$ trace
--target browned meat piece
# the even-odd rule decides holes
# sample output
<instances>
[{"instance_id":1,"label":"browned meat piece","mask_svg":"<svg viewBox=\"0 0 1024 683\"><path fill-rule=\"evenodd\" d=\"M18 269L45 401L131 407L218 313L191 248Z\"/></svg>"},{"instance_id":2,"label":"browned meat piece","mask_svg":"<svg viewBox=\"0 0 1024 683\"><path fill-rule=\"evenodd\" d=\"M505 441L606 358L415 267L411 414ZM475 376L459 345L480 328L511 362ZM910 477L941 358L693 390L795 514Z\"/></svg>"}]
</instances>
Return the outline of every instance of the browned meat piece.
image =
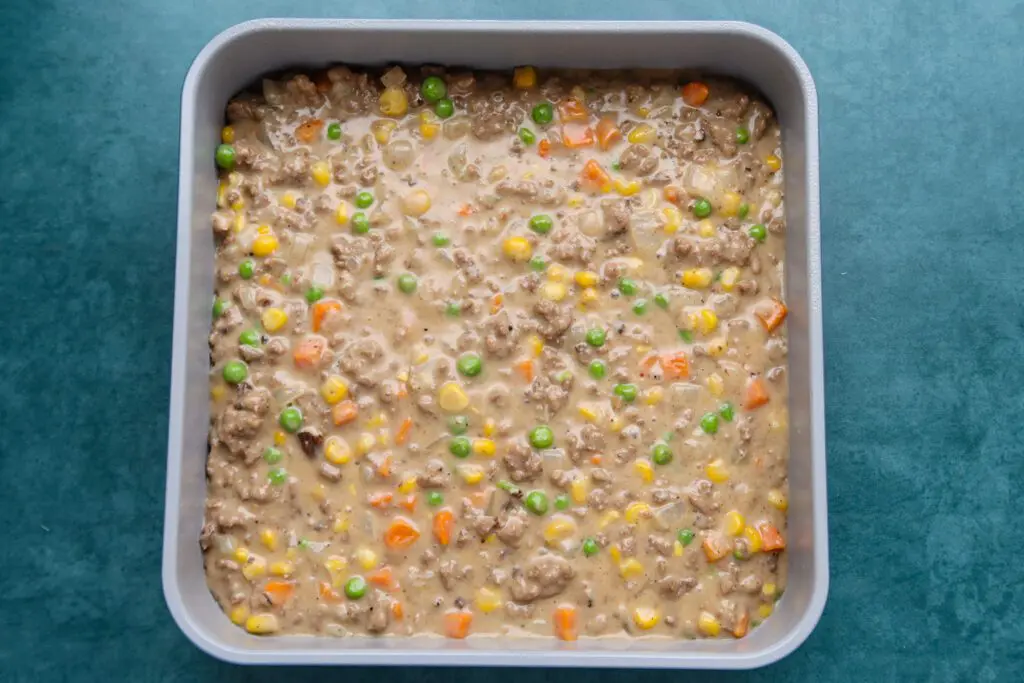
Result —
<instances>
[{"instance_id":1,"label":"browned meat piece","mask_svg":"<svg viewBox=\"0 0 1024 683\"><path fill-rule=\"evenodd\" d=\"M376 590L374 594L373 598L367 612L366 628L369 633L383 633L387 628L390 622L391 608L391 598L387 594L382 591Z\"/></svg>"},{"instance_id":2,"label":"browned meat piece","mask_svg":"<svg viewBox=\"0 0 1024 683\"><path fill-rule=\"evenodd\" d=\"M508 447L502 459L511 479L516 482L525 481L531 481L537 478L543 471L543 462L541 456L525 443L518 441L513 441Z\"/></svg>"},{"instance_id":3,"label":"browned meat piece","mask_svg":"<svg viewBox=\"0 0 1024 683\"><path fill-rule=\"evenodd\" d=\"M567 437L568 454L574 463L578 463L585 457L603 451L606 445L604 433L596 426L591 424L586 424L577 432L570 432Z\"/></svg>"},{"instance_id":4,"label":"browned meat piece","mask_svg":"<svg viewBox=\"0 0 1024 683\"><path fill-rule=\"evenodd\" d=\"M245 458L247 464L255 461L262 450L252 441L262 425L269 408L270 392L262 387L256 387L246 392L223 412L211 436L212 442L221 444L233 455Z\"/></svg>"},{"instance_id":5,"label":"browned meat piece","mask_svg":"<svg viewBox=\"0 0 1024 683\"><path fill-rule=\"evenodd\" d=\"M664 557L671 557L674 549L674 540L658 535L652 534L648 536L648 546L650 550Z\"/></svg>"},{"instance_id":6,"label":"browned meat piece","mask_svg":"<svg viewBox=\"0 0 1024 683\"><path fill-rule=\"evenodd\" d=\"M568 560L556 555L540 555L530 560L524 568L513 571L513 578L510 588L511 597L517 602L526 603L560 594L568 585L575 576L575 572Z\"/></svg>"},{"instance_id":7,"label":"browned meat piece","mask_svg":"<svg viewBox=\"0 0 1024 683\"><path fill-rule=\"evenodd\" d=\"M304 453L310 457L315 457L324 442L324 434L320 429L310 426L305 426L296 433L296 436Z\"/></svg>"},{"instance_id":8,"label":"browned meat piece","mask_svg":"<svg viewBox=\"0 0 1024 683\"><path fill-rule=\"evenodd\" d=\"M569 399L572 382L572 376L567 377L563 383L555 382L546 375L540 375L534 379L530 386L524 393L524 399L529 403L542 408L546 417L549 418L565 407Z\"/></svg>"},{"instance_id":9,"label":"browned meat piece","mask_svg":"<svg viewBox=\"0 0 1024 683\"><path fill-rule=\"evenodd\" d=\"M417 482L420 487L427 489L438 489L445 488L450 484L451 476L443 461L436 459L431 459L426 464L424 471L417 476Z\"/></svg>"},{"instance_id":10,"label":"browned meat piece","mask_svg":"<svg viewBox=\"0 0 1024 683\"><path fill-rule=\"evenodd\" d=\"M451 591L455 586L469 578L472 574L473 569L471 565L464 565L460 566L453 558L440 564L438 570L438 575L442 584L446 590Z\"/></svg>"},{"instance_id":11,"label":"browned meat piece","mask_svg":"<svg viewBox=\"0 0 1024 683\"><path fill-rule=\"evenodd\" d=\"M677 599L692 590L697 585L697 580L692 577L681 577L670 575L657 581L657 585L659 593L666 598Z\"/></svg>"},{"instance_id":12,"label":"browned meat piece","mask_svg":"<svg viewBox=\"0 0 1024 683\"><path fill-rule=\"evenodd\" d=\"M631 170L637 175L642 177L650 174L657 170L658 162L657 154L652 154L651 148L643 144L630 144L620 156L619 161L620 168L623 170Z\"/></svg>"},{"instance_id":13,"label":"browned meat piece","mask_svg":"<svg viewBox=\"0 0 1024 683\"><path fill-rule=\"evenodd\" d=\"M571 326L574 320L574 316L571 305L561 306L551 301L545 299L538 302L534 305L533 312L541 321L537 328L538 334L549 342L559 342Z\"/></svg>"}]
</instances>

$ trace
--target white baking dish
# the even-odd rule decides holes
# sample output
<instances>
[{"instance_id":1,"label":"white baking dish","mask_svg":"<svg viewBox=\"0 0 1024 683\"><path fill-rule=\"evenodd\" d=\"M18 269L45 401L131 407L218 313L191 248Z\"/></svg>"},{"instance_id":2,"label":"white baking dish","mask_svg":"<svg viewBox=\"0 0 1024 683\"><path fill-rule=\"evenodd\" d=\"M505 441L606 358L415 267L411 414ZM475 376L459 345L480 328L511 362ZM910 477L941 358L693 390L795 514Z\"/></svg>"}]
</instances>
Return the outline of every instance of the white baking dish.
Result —
<instances>
[{"instance_id":1,"label":"white baking dish","mask_svg":"<svg viewBox=\"0 0 1024 683\"><path fill-rule=\"evenodd\" d=\"M162 584L168 605L181 630L200 648L221 659L244 663L716 668L752 668L775 661L797 648L815 627L827 597L828 573L820 271L817 98L811 75L793 48L775 34L750 24L723 22L534 22L259 20L238 25L215 37L198 55L185 80L182 102L176 285ZM266 72L290 66L320 66L337 62L380 64L392 62L449 64L502 69L528 63L548 67L626 68L694 68L739 77L760 89L775 107L782 127L788 232L786 283L789 318L791 442L788 587L773 616L743 640L684 640L584 639L570 644L553 639L473 638L462 642L429 637L397 638L255 637L232 625L208 592L198 538L203 519L209 409L208 350L214 255L209 216L214 207L217 178L213 159L228 97Z\"/></svg>"}]
</instances>

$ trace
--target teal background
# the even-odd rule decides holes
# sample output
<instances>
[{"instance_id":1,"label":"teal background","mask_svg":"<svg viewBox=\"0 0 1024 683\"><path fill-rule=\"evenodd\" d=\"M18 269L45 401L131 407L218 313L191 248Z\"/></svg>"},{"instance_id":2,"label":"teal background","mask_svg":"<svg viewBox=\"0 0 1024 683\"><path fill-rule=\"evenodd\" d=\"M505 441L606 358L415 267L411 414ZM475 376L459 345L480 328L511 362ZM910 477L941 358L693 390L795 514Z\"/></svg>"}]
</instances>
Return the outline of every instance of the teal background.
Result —
<instances>
[{"instance_id":1,"label":"teal background","mask_svg":"<svg viewBox=\"0 0 1024 683\"><path fill-rule=\"evenodd\" d=\"M935 2L825 0L738 2L566 0L298 3L282 1L9 0L0 6L0 462L0 677L4 681L370 681L377 678L403 683L459 680L612 681L864 680L1019 681L1024 644L1019 491L1024 481L1024 391L1022 283L1024 185L1021 140L1024 117L1024 4L1007 0ZM177 629L164 605L159 579L172 314L179 92L193 56L218 31L247 18L295 15L305 16L600 19L743 19L765 25L791 42L807 61L817 82L821 108L821 179L832 586L821 624L802 648L781 663L751 674L425 670L312 670L248 669L219 663L194 648Z\"/></svg>"}]
</instances>

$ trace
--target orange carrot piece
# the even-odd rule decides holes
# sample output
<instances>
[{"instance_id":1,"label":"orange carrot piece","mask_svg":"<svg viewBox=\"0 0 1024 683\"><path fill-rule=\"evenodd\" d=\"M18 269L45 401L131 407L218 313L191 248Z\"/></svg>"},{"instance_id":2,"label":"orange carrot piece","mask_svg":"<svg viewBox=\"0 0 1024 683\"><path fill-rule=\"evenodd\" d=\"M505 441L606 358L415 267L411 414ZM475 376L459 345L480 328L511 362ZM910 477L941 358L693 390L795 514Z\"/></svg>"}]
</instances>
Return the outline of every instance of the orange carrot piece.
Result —
<instances>
[{"instance_id":1,"label":"orange carrot piece","mask_svg":"<svg viewBox=\"0 0 1024 683\"><path fill-rule=\"evenodd\" d=\"M475 213L473 208L470 204L466 203L461 205L457 212L459 216L467 217Z\"/></svg>"},{"instance_id":2,"label":"orange carrot piece","mask_svg":"<svg viewBox=\"0 0 1024 683\"><path fill-rule=\"evenodd\" d=\"M738 638L742 638L749 632L750 618L749 612L744 611L737 621L733 633L734 637Z\"/></svg>"},{"instance_id":3,"label":"orange carrot piece","mask_svg":"<svg viewBox=\"0 0 1024 683\"><path fill-rule=\"evenodd\" d=\"M590 460L591 464L596 465L600 465L602 461L602 457L600 454L596 454L592 456L591 456Z\"/></svg>"},{"instance_id":4,"label":"orange carrot piece","mask_svg":"<svg viewBox=\"0 0 1024 683\"><path fill-rule=\"evenodd\" d=\"M297 344L293 352L293 358L295 366L302 369L307 369L314 368L319 365L323 358L327 345L327 340L320 336L311 336L304 339Z\"/></svg>"},{"instance_id":5,"label":"orange carrot piece","mask_svg":"<svg viewBox=\"0 0 1024 683\"><path fill-rule=\"evenodd\" d=\"M768 552L780 550L784 550L786 546L785 540L777 527L767 522L763 522L757 525L757 529L761 536L762 542L762 550Z\"/></svg>"},{"instance_id":6,"label":"orange carrot piece","mask_svg":"<svg viewBox=\"0 0 1024 683\"><path fill-rule=\"evenodd\" d=\"M439 543L443 545L449 545L454 527L454 514L450 509L444 508L436 513L433 520L433 532Z\"/></svg>"},{"instance_id":7,"label":"orange carrot piece","mask_svg":"<svg viewBox=\"0 0 1024 683\"><path fill-rule=\"evenodd\" d=\"M534 364L531 358L518 363L514 366L516 371L522 376L527 383L532 383L534 376Z\"/></svg>"},{"instance_id":8,"label":"orange carrot piece","mask_svg":"<svg viewBox=\"0 0 1024 683\"><path fill-rule=\"evenodd\" d=\"M318 332L324 321L330 314L340 312L342 309L341 303L334 300L323 300L314 304L312 308L312 328L314 332Z\"/></svg>"},{"instance_id":9,"label":"orange carrot piece","mask_svg":"<svg viewBox=\"0 0 1024 683\"><path fill-rule=\"evenodd\" d=\"M541 158L546 158L550 155L551 149L551 143L548 139L544 139L539 142L538 147L538 152Z\"/></svg>"},{"instance_id":10,"label":"orange carrot piece","mask_svg":"<svg viewBox=\"0 0 1024 683\"><path fill-rule=\"evenodd\" d=\"M562 125L562 140L564 145L570 149L577 149L592 146L595 140L594 133L592 128L583 124L570 122Z\"/></svg>"},{"instance_id":11,"label":"orange carrot piece","mask_svg":"<svg viewBox=\"0 0 1024 683\"><path fill-rule=\"evenodd\" d=\"M294 584L290 582L277 580L270 580L264 586L264 592L272 604L276 606L281 606L287 603L293 595L295 590Z\"/></svg>"},{"instance_id":12,"label":"orange carrot piece","mask_svg":"<svg viewBox=\"0 0 1024 683\"><path fill-rule=\"evenodd\" d=\"M577 611L575 607L567 605L561 605L555 609L553 616L553 620L555 635L560 639L564 641L576 641L578 636L577 627Z\"/></svg>"},{"instance_id":13,"label":"orange carrot piece","mask_svg":"<svg viewBox=\"0 0 1024 683\"><path fill-rule=\"evenodd\" d=\"M723 558L728 552L729 546L721 536L708 534L702 539L702 547L708 560L714 562Z\"/></svg>"},{"instance_id":14,"label":"orange carrot piece","mask_svg":"<svg viewBox=\"0 0 1024 683\"><path fill-rule=\"evenodd\" d=\"M295 135L302 143L311 143L315 141L319 134L324 124L323 120L314 118L306 121L296 128Z\"/></svg>"},{"instance_id":15,"label":"orange carrot piece","mask_svg":"<svg viewBox=\"0 0 1024 683\"><path fill-rule=\"evenodd\" d=\"M709 95L709 89L707 85L698 81L694 81L684 85L682 89L682 96L685 103L693 107L698 107L706 101Z\"/></svg>"},{"instance_id":16,"label":"orange carrot piece","mask_svg":"<svg viewBox=\"0 0 1024 683\"><path fill-rule=\"evenodd\" d=\"M491 314L496 314L502 308L503 304L504 298L502 293L498 293L493 296L491 300L491 305L490 310Z\"/></svg>"},{"instance_id":17,"label":"orange carrot piece","mask_svg":"<svg viewBox=\"0 0 1024 683\"><path fill-rule=\"evenodd\" d=\"M401 424L395 436L395 445L403 445L408 441L413 425L413 421L411 417L406 417Z\"/></svg>"},{"instance_id":18,"label":"orange carrot piece","mask_svg":"<svg viewBox=\"0 0 1024 683\"><path fill-rule=\"evenodd\" d=\"M778 299L772 297L771 302L772 308L766 312L760 311L755 309L755 313L767 331L772 332L782 324L787 316L788 310L784 303Z\"/></svg>"},{"instance_id":19,"label":"orange carrot piece","mask_svg":"<svg viewBox=\"0 0 1024 683\"><path fill-rule=\"evenodd\" d=\"M397 517L389 526L385 532L384 541L386 546L393 550L405 549L411 545L420 537L420 533L418 529L412 521L403 517Z\"/></svg>"},{"instance_id":20,"label":"orange carrot piece","mask_svg":"<svg viewBox=\"0 0 1024 683\"><path fill-rule=\"evenodd\" d=\"M769 396L764 382L760 377L756 377L749 380L746 387L743 407L748 410L752 410L762 406L769 402Z\"/></svg>"},{"instance_id":21,"label":"orange carrot piece","mask_svg":"<svg viewBox=\"0 0 1024 683\"><path fill-rule=\"evenodd\" d=\"M674 204L678 204L681 198L679 188L669 185L664 188L663 193L664 199L670 203Z\"/></svg>"},{"instance_id":22,"label":"orange carrot piece","mask_svg":"<svg viewBox=\"0 0 1024 683\"><path fill-rule=\"evenodd\" d=\"M611 178L599 163L591 158L584 165L580 179L582 185L586 188L595 191L606 192L611 189Z\"/></svg>"},{"instance_id":23,"label":"orange carrot piece","mask_svg":"<svg viewBox=\"0 0 1024 683\"><path fill-rule=\"evenodd\" d=\"M655 355L650 355L641 360L639 366L641 371L640 376L642 377L650 371L659 361L659 356Z\"/></svg>"},{"instance_id":24,"label":"orange carrot piece","mask_svg":"<svg viewBox=\"0 0 1024 683\"><path fill-rule=\"evenodd\" d=\"M397 620L403 619L404 615L404 611L402 603L400 601L394 600L391 605L391 609L393 617Z\"/></svg>"},{"instance_id":25,"label":"orange carrot piece","mask_svg":"<svg viewBox=\"0 0 1024 683\"><path fill-rule=\"evenodd\" d=\"M408 388L406 382L400 382L397 394L397 398L403 399L408 397Z\"/></svg>"},{"instance_id":26,"label":"orange carrot piece","mask_svg":"<svg viewBox=\"0 0 1024 683\"><path fill-rule=\"evenodd\" d=\"M557 106L559 117L562 122L581 121L587 121L589 117L589 113L584 103L574 97L570 97L560 102Z\"/></svg>"},{"instance_id":27,"label":"orange carrot piece","mask_svg":"<svg viewBox=\"0 0 1024 683\"><path fill-rule=\"evenodd\" d=\"M467 497L470 501L473 507L479 509L484 509L488 501L492 488L489 488L484 490L470 493Z\"/></svg>"},{"instance_id":28,"label":"orange carrot piece","mask_svg":"<svg viewBox=\"0 0 1024 683\"><path fill-rule=\"evenodd\" d=\"M397 585L392 569L388 566L384 566L376 570L370 572L365 576L368 583L389 591L395 589Z\"/></svg>"},{"instance_id":29,"label":"orange carrot piece","mask_svg":"<svg viewBox=\"0 0 1024 683\"><path fill-rule=\"evenodd\" d=\"M622 132L612 118L601 118L596 127L597 140L601 150L608 150L617 142L622 139Z\"/></svg>"},{"instance_id":30,"label":"orange carrot piece","mask_svg":"<svg viewBox=\"0 0 1024 683\"><path fill-rule=\"evenodd\" d=\"M411 494L403 498L399 503L399 505L410 512L414 512L416 507L417 499L416 494Z\"/></svg>"},{"instance_id":31,"label":"orange carrot piece","mask_svg":"<svg viewBox=\"0 0 1024 683\"><path fill-rule=\"evenodd\" d=\"M388 507L393 501L393 492L378 492L380 493L369 494L368 501L373 508L382 509Z\"/></svg>"},{"instance_id":32,"label":"orange carrot piece","mask_svg":"<svg viewBox=\"0 0 1024 683\"><path fill-rule=\"evenodd\" d=\"M681 379L689 377L689 362L686 356L682 353L664 355L660 360L664 373L665 379Z\"/></svg>"},{"instance_id":33,"label":"orange carrot piece","mask_svg":"<svg viewBox=\"0 0 1024 683\"><path fill-rule=\"evenodd\" d=\"M469 634L473 616L471 612L465 611L449 611L444 616L444 625L445 635L450 638L459 639L465 639Z\"/></svg>"},{"instance_id":34,"label":"orange carrot piece","mask_svg":"<svg viewBox=\"0 0 1024 683\"><path fill-rule=\"evenodd\" d=\"M358 408L354 401L346 400L337 404L332 407L332 417L333 423L337 426L341 426L353 422L358 416Z\"/></svg>"},{"instance_id":35,"label":"orange carrot piece","mask_svg":"<svg viewBox=\"0 0 1024 683\"><path fill-rule=\"evenodd\" d=\"M393 460L389 451L382 453L371 453L369 459L374 468L377 475L382 478L387 478L391 476L392 472L392 466Z\"/></svg>"},{"instance_id":36,"label":"orange carrot piece","mask_svg":"<svg viewBox=\"0 0 1024 683\"><path fill-rule=\"evenodd\" d=\"M341 596L333 588L329 582L319 582L319 595L320 599L326 602L340 602Z\"/></svg>"}]
</instances>

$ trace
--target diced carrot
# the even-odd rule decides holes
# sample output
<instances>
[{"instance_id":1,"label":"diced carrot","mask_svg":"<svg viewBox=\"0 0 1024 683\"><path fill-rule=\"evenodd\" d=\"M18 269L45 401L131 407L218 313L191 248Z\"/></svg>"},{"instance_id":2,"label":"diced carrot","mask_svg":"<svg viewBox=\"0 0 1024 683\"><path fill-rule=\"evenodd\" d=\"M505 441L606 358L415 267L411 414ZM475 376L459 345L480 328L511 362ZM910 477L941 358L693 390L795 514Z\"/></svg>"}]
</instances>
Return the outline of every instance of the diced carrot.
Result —
<instances>
[{"instance_id":1,"label":"diced carrot","mask_svg":"<svg viewBox=\"0 0 1024 683\"><path fill-rule=\"evenodd\" d=\"M467 497L474 508L480 509L484 509L493 490L493 488L489 487L487 489L470 493Z\"/></svg>"},{"instance_id":2,"label":"diced carrot","mask_svg":"<svg viewBox=\"0 0 1024 683\"><path fill-rule=\"evenodd\" d=\"M408 397L408 385L404 382L400 382L397 394L397 398L403 399Z\"/></svg>"},{"instance_id":3,"label":"diced carrot","mask_svg":"<svg viewBox=\"0 0 1024 683\"><path fill-rule=\"evenodd\" d=\"M621 131L613 119L607 117L600 119L596 127L597 139L599 145L602 150L608 150L618 141L622 138Z\"/></svg>"},{"instance_id":4,"label":"diced carrot","mask_svg":"<svg viewBox=\"0 0 1024 683\"><path fill-rule=\"evenodd\" d=\"M390 452L385 452L381 453L371 453L369 459L373 466L377 475L382 478L387 478L391 476L392 472L392 466L393 460Z\"/></svg>"},{"instance_id":5,"label":"diced carrot","mask_svg":"<svg viewBox=\"0 0 1024 683\"><path fill-rule=\"evenodd\" d=\"M449 545L454 527L454 514L450 509L444 508L435 514L433 522L433 532L439 543L443 545Z\"/></svg>"},{"instance_id":6,"label":"diced carrot","mask_svg":"<svg viewBox=\"0 0 1024 683\"><path fill-rule=\"evenodd\" d=\"M600 465L602 461L602 457L600 454L596 454L592 456L591 456L590 460L591 464L596 465Z\"/></svg>"},{"instance_id":7,"label":"diced carrot","mask_svg":"<svg viewBox=\"0 0 1024 683\"><path fill-rule=\"evenodd\" d=\"M404 611L402 603L400 601L394 600L391 605L391 609L393 617L397 620L403 619L404 615Z\"/></svg>"},{"instance_id":8,"label":"diced carrot","mask_svg":"<svg viewBox=\"0 0 1024 683\"><path fill-rule=\"evenodd\" d=\"M450 638L459 639L465 639L469 634L473 616L471 612L465 611L449 611L444 616L444 625L445 635Z\"/></svg>"},{"instance_id":9,"label":"diced carrot","mask_svg":"<svg viewBox=\"0 0 1024 683\"><path fill-rule=\"evenodd\" d=\"M342 309L341 303L335 300L320 300L312 306L312 328L314 332L318 332L324 321L330 314L340 312Z\"/></svg>"},{"instance_id":10,"label":"diced carrot","mask_svg":"<svg viewBox=\"0 0 1024 683\"><path fill-rule=\"evenodd\" d=\"M326 602L338 602L341 600L341 596L333 588L329 582L319 582L319 595L320 599Z\"/></svg>"},{"instance_id":11,"label":"diced carrot","mask_svg":"<svg viewBox=\"0 0 1024 683\"><path fill-rule=\"evenodd\" d=\"M663 191L664 200L677 205L681 200L679 188L671 185L666 185Z\"/></svg>"},{"instance_id":12,"label":"diced carrot","mask_svg":"<svg viewBox=\"0 0 1024 683\"><path fill-rule=\"evenodd\" d=\"M553 620L555 635L560 639L564 641L576 641L578 636L577 629L577 611L575 607L567 605L561 605L555 609L553 616Z\"/></svg>"},{"instance_id":13,"label":"diced carrot","mask_svg":"<svg viewBox=\"0 0 1024 683\"><path fill-rule=\"evenodd\" d=\"M532 383L534 376L534 364L531 358L518 363L514 366L516 371L522 376L527 383Z\"/></svg>"},{"instance_id":14,"label":"diced carrot","mask_svg":"<svg viewBox=\"0 0 1024 683\"><path fill-rule=\"evenodd\" d=\"M475 213L473 208L470 204L466 203L461 205L457 212L459 216L467 217Z\"/></svg>"},{"instance_id":15,"label":"diced carrot","mask_svg":"<svg viewBox=\"0 0 1024 683\"><path fill-rule=\"evenodd\" d=\"M755 313L767 331L772 332L782 324L787 316L788 310L784 303L778 299L772 297L771 302L771 309L767 311L759 310L755 309Z\"/></svg>"},{"instance_id":16,"label":"diced carrot","mask_svg":"<svg viewBox=\"0 0 1024 683\"><path fill-rule=\"evenodd\" d=\"M319 134L324 124L323 120L314 118L306 121L296 128L295 135L302 143L311 143L315 141Z\"/></svg>"},{"instance_id":17,"label":"diced carrot","mask_svg":"<svg viewBox=\"0 0 1024 683\"><path fill-rule=\"evenodd\" d=\"M403 498L399 503L399 505L410 512L414 512L416 507L417 499L416 494L411 494Z\"/></svg>"},{"instance_id":18,"label":"diced carrot","mask_svg":"<svg viewBox=\"0 0 1024 683\"><path fill-rule=\"evenodd\" d=\"M590 159L584 165L580 179L582 185L586 188L593 191L606 192L610 190L612 185L610 176L597 161Z\"/></svg>"},{"instance_id":19,"label":"diced carrot","mask_svg":"<svg viewBox=\"0 0 1024 683\"><path fill-rule=\"evenodd\" d=\"M741 638L745 636L749 631L750 619L749 612L744 611L737 621L733 633L734 637Z\"/></svg>"},{"instance_id":20,"label":"diced carrot","mask_svg":"<svg viewBox=\"0 0 1024 683\"><path fill-rule=\"evenodd\" d=\"M299 368L306 369L314 368L319 365L323 358L327 345L327 340L323 337L314 335L306 338L297 344L293 352L293 358L295 366Z\"/></svg>"},{"instance_id":21,"label":"diced carrot","mask_svg":"<svg viewBox=\"0 0 1024 683\"><path fill-rule=\"evenodd\" d=\"M406 518L402 517L397 517L389 526L386 531L384 537L385 546L393 550L405 549L414 543L420 536L420 532L413 522Z\"/></svg>"},{"instance_id":22,"label":"diced carrot","mask_svg":"<svg viewBox=\"0 0 1024 683\"><path fill-rule=\"evenodd\" d=\"M502 293L498 293L493 296L491 300L491 305L490 310L491 314L496 314L502 308L503 304L504 298Z\"/></svg>"},{"instance_id":23,"label":"diced carrot","mask_svg":"<svg viewBox=\"0 0 1024 683\"><path fill-rule=\"evenodd\" d=\"M562 125L562 140L564 145L570 149L577 149L593 145L595 139L593 129L585 124L571 122Z\"/></svg>"},{"instance_id":24,"label":"diced carrot","mask_svg":"<svg viewBox=\"0 0 1024 683\"><path fill-rule=\"evenodd\" d=\"M358 416L358 408L355 402L350 400L346 400L338 403L332 407L332 418L335 425L340 426L353 422Z\"/></svg>"},{"instance_id":25,"label":"diced carrot","mask_svg":"<svg viewBox=\"0 0 1024 683\"><path fill-rule=\"evenodd\" d=\"M659 362L659 356L655 355L649 355L642 359L639 365L641 371L640 376L642 377L649 373L652 368Z\"/></svg>"},{"instance_id":26,"label":"diced carrot","mask_svg":"<svg viewBox=\"0 0 1024 683\"><path fill-rule=\"evenodd\" d=\"M411 417L406 417L401 424L395 436L395 445L403 445L408 441L413 425L413 421Z\"/></svg>"},{"instance_id":27,"label":"diced carrot","mask_svg":"<svg viewBox=\"0 0 1024 683\"><path fill-rule=\"evenodd\" d=\"M584 103L573 96L561 101L557 106L559 117L562 122L583 121L587 121L589 117L589 113Z\"/></svg>"},{"instance_id":28,"label":"diced carrot","mask_svg":"<svg viewBox=\"0 0 1024 683\"><path fill-rule=\"evenodd\" d=\"M264 586L263 590L272 604L276 606L281 606L287 603L293 595L295 591L294 584L288 581L270 580Z\"/></svg>"},{"instance_id":29,"label":"diced carrot","mask_svg":"<svg viewBox=\"0 0 1024 683\"><path fill-rule=\"evenodd\" d=\"M551 149L551 142L547 139L542 139L538 144L538 152L540 157L546 159L550 155Z\"/></svg>"},{"instance_id":30,"label":"diced carrot","mask_svg":"<svg viewBox=\"0 0 1024 683\"><path fill-rule=\"evenodd\" d=\"M373 508L382 509L388 507L393 501L393 492L377 492L379 493L369 494L368 501Z\"/></svg>"},{"instance_id":31,"label":"diced carrot","mask_svg":"<svg viewBox=\"0 0 1024 683\"><path fill-rule=\"evenodd\" d=\"M676 353L666 355L661 357L660 362L664 371L664 375L666 379L681 379L689 377L689 362L686 356L682 353Z\"/></svg>"},{"instance_id":32,"label":"diced carrot","mask_svg":"<svg viewBox=\"0 0 1024 683\"><path fill-rule=\"evenodd\" d=\"M389 591L396 589L397 585L392 569L388 566L384 566L376 570L370 572L366 575L366 579L369 583Z\"/></svg>"},{"instance_id":33,"label":"diced carrot","mask_svg":"<svg viewBox=\"0 0 1024 683\"><path fill-rule=\"evenodd\" d=\"M785 540L779 530L773 525L767 522L762 522L756 526L762 538L762 550L768 552L780 550L784 550L786 546Z\"/></svg>"},{"instance_id":34,"label":"diced carrot","mask_svg":"<svg viewBox=\"0 0 1024 683\"><path fill-rule=\"evenodd\" d=\"M719 535L707 534L702 541L702 547L708 560L714 562L724 557L728 552L729 547L727 542Z\"/></svg>"},{"instance_id":35,"label":"diced carrot","mask_svg":"<svg viewBox=\"0 0 1024 683\"><path fill-rule=\"evenodd\" d=\"M698 81L694 81L684 85L682 89L682 96L685 103L693 107L697 107L701 105L707 100L709 93L709 89L707 85Z\"/></svg>"},{"instance_id":36,"label":"diced carrot","mask_svg":"<svg viewBox=\"0 0 1024 683\"><path fill-rule=\"evenodd\" d=\"M747 382L743 407L748 410L752 410L762 406L769 402L769 397L764 382L759 376L751 379Z\"/></svg>"}]
</instances>

